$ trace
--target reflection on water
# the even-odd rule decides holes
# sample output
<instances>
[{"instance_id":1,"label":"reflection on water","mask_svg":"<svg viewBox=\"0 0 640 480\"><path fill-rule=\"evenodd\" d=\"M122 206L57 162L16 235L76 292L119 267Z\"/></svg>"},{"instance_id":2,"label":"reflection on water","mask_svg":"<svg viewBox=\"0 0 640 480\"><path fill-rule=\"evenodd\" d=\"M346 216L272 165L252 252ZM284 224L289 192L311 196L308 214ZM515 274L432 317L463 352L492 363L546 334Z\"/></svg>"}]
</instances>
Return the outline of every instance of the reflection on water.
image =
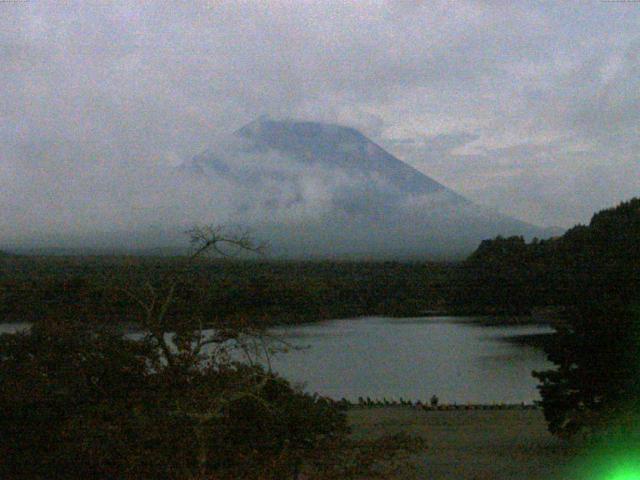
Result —
<instances>
[{"instance_id":1,"label":"reflection on water","mask_svg":"<svg viewBox=\"0 0 640 480\"><path fill-rule=\"evenodd\" d=\"M274 370L294 382L305 383L307 390L338 399L344 397L354 401L361 397L419 400L425 401L435 394L445 403L509 403L530 402L539 398L531 371L548 369L550 365L541 350L515 342L505 341L512 337L550 333L553 329L542 326L481 326L465 319L451 317L398 319L375 317L328 321L298 326L279 327L271 331L293 345L308 348L294 349L271 359ZM11 333L29 326L23 323L0 323L0 333Z\"/></svg>"},{"instance_id":2,"label":"reflection on water","mask_svg":"<svg viewBox=\"0 0 640 480\"><path fill-rule=\"evenodd\" d=\"M376 398L424 400L435 394L444 402L504 403L530 402L539 398L531 371L549 368L543 352L538 349L505 341L510 336L532 335L552 332L548 326L482 326L457 318L428 318L394 319L377 317L345 320L336 320L300 326L281 327L273 330L291 343L309 348L276 356L272 361L275 370L295 382L304 382L307 390L338 399L344 397L355 401L359 396Z\"/></svg>"}]
</instances>

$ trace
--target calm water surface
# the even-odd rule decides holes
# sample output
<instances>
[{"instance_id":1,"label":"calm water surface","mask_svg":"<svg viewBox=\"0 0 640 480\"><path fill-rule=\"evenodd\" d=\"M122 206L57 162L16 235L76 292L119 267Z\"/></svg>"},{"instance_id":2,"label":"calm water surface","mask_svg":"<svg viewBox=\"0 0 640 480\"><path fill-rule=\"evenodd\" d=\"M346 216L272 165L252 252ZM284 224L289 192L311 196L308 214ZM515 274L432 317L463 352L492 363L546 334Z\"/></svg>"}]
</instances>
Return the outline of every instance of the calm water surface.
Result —
<instances>
[{"instance_id":1,"label":"calm water surface","mask_svg":"<svg viewBox=\"0 0 640 480\"><path fill-rule=\"evenodd\" d=\"M361 397L396 399L427 400L435 393L443 403L509 403L530 402L539 398L535 380L531 376L531 370L542 370L551 367L541 350L508 342L509 337L552 332L551 328L543 326L510 326L488 327L470 322L471 318L440 317L401 319L372 317L367 318L327 321L299 326L280 327L272 330L290 343L305 348L277 355L272 360L273 369L292 381L305 384L306 390L339 399L344 397L351 400ZM29 327L25 324L0 324L0 333Z\"/></svg>"},{"instance_id":2,"label":"calm water surface","mask_svg":"<svg viewBox=\"0 0 640 480\"><path fill-rule=\"evenodd\" d=\"M276 356L272 361L274 370L295 382L304 382L307 390L338 399L344 397L354 401L361 397L425 400L436 394L442 402L451 403L529 402L539 399L535 381L530 371L551 368L541 350L508 342L508 337L552 332L551 328L544 326L513 326L487 327L450 317L399 319L375 317L369 318L330 321L300 326L285 327L274 330L290 342L308 348Z\"/></svg>"}]
</instances>

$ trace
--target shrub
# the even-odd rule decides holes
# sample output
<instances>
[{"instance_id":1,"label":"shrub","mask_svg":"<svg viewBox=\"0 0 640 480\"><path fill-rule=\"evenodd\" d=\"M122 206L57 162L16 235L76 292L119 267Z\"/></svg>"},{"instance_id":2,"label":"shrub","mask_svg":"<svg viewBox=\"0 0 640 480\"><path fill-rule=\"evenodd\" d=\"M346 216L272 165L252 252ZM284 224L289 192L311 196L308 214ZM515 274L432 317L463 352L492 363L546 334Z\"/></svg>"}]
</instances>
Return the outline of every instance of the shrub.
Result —
<instances>
[{"instance_id":1,"label":"shrub","mask_svg":"<svg viewBox=\"0 0 640 480\"><path fill-rule=\"evenodd\" d=\"M0 404L3 414L0 430L0 476L7 479L140 478L188 478L207 472L222 478L251 478L277 468L291 475L318 444L347 434L346 417L334 402L296 391L284 380L255 367L233 364L210 363L191 367L166 365L158 369L157 353L143 340L128 340L113 332L60 322L44 322L33 326L29 332L0 336Z\"/></svg>"}]
</instances>

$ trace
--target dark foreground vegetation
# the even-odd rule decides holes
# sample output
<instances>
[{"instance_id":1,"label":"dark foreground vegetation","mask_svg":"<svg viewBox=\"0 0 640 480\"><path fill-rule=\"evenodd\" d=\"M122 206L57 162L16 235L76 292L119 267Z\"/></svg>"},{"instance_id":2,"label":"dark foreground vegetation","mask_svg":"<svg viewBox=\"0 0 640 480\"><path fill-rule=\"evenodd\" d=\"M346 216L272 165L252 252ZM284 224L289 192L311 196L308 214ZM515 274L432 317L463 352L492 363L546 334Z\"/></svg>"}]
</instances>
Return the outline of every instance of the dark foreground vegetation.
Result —
<instances>
[{"instance_id":1,"label":"dark foreground vegetation","mask_svg":"<svg viewBox=\"0 0 640 480\"><path fill-rule=\"evenodd\" d=\"M0 337L0 478L13 479L233 479L312 479L387 478L400 458L422 447L420 440L403 435L364 439L352 439L343 406L331 400L302 392L258 363L258 354L269 355L260 327L248 322L226 320L215 324L215 330L204 333L202 319L195 315L176 316L169 313L177 305L183 278L176 274L155 285L152 277L141 286L125 282L113 287L134 301L130 320L135 323L137 336L124 336L116 323L93 323L91 317L37 319L28 331ZM219 237L216 230L203 230L207 235L197 238L200 248L176 270L190 272L197 255L222 243L231 243L245 250L254 249L249 241Z\"/></svg>"},{"instance_id":2,"label":"dark foreground vegetation","mask_svg":"<svg viewBox=\"0 0 640 480\"><path fill-rule=\"evenodd\" d=\"M131 340L109 330L64 322L37 322L28 333L0 336L0 477L8 479L206 479L385 478L399 455L419 449L420 442L404 435L386 436L359 442L350 438L345 411L334 401L299 392L286 381L257 366L228 360L230 330L205 340L195 330L183 331L171 351L150 329L141 340ZM214 353L204 355L199 347L205 342L218 347Z\"/></svg>"}]
</instances>

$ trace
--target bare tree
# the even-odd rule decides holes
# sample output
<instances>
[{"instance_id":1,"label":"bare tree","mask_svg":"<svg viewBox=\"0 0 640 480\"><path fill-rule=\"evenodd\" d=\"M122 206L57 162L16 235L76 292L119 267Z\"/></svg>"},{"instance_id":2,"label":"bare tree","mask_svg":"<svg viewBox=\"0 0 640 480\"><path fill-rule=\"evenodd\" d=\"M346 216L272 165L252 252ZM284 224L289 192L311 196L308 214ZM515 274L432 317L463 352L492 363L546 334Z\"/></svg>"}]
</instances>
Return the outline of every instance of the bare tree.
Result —
<instances>
[{"instance_id":1,"label":"bare tree","mask_svg":"<svg viewBox=\"0 0 640 480\"><path fill-rule=\"evenodd\" d=\"M240 254L245 253L263 254L266 248L266 243L257 242L249 229L237 226L219 226L207 225L205 226L195 226L186 232L190 236L190 241L193 251L189 259L193 260L206 254L213 253L223 257L234 257Z\"/></svg>"},{"instance_id":2,"label":"bare tree","mask_svg":"<svg viewBox=\"0 0 640 480\"><path fill-rule=\"evenodd\" d=\"M235 347L243 351L249 363L254 363L256 358L249 353L260 351L268 355L269 350L263 343L261 348L257 349L256 338L264 338L266 332L247 322L241 322L229 327L215 329L213 333L205 333L205 326L200 318L197 322L176 320L168 316L169 310L176 300L180 274L185 274L198 259L212 255L222 258L233 258L243 254L262 255L266 248L266 244L255 240L250 230L237 226L197 225L185 232L189 236L192 251L161 287L154 287L151 279L146 280L142 288L136 291L130 286L119 285L115 288L126 295L138 305L141 313L137 322L149 342L159 349L162 359L170 366L176 366L181 363L191 364L202 356L205 347L217 345L223 353L223 346L231 340L237 341Z\"/></svg>"}]
</instances>

